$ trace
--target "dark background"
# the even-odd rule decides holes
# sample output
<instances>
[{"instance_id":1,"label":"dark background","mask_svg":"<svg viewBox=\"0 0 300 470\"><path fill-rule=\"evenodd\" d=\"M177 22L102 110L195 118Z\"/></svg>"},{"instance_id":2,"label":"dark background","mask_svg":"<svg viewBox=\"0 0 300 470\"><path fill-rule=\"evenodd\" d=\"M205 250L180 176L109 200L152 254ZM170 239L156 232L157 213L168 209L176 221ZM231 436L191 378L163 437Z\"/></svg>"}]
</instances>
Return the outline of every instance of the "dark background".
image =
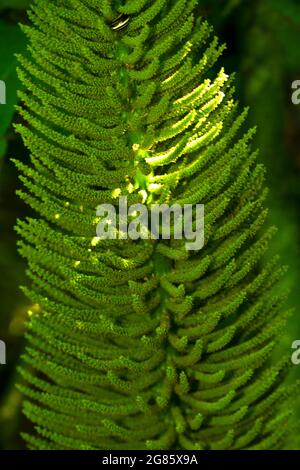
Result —
<instances>
[{"instance_id":1,"label":"dark background","mask_svg":"<svg viewBox=\"0 0 300 470\"><path fill-rule=\"evenodd\" d=\"M209 19L220 38L228 47L218 66L224 65L228 73L237 72L236 94L242 106L250 106L250 125L258 125L255 144L260 148L260 159L268 168L267 181L270 190L269 205L270 211L269 222L278 226L278 233L271 247L271 254L280 253L284 265L289 265L289 270L284 282L291 291L289 303L294 309L294 315L289 322L288 333L283 339L282 349L289 350L293 341L300 338L299 296L300 276L299 264L300 194L300 106L292 103L292 82L300 79L300 0L199 0L199 15ZM14 386L17 366L23 347L23 336L29 302L22 296L19 286L25 283L25 265L16 250L16 236L13 228L17 217L25 217L30 212L14 194L18 184L16 171L9 158L16 158L28 162L28 155L19 137L14 134L13 123L19 119L15 112L17 101L16 89L20 87L16 75L16 61L15 54L26 51L26 41L17 23L27 21L25 9L31 2L27 0L0 0L0 80L5 80L7 87L7 105L0 105L0 339L7 343L7 365L0 365L0 449L21 449L25 446L19 436L19 430L28 426L20 412L21 395ZM300 449L300 431L291 437L289 448ZM293 368L291 381L300 376L300 365ZM300 406L296 404L296 411L300 418Z\"/></svg>"}]
</instances>

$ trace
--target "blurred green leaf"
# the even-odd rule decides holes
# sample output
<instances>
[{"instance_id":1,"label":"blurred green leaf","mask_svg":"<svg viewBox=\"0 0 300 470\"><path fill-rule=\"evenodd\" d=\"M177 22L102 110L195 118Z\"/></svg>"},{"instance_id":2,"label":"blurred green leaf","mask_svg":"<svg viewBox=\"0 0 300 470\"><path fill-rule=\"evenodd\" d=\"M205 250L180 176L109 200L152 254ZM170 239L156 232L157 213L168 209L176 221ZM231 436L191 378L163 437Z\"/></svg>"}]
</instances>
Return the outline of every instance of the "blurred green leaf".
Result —
<instances>
[{"instance_id":1,"label":"blurred green leaf","mask_svg":"<svg viewBox=\"0 0 300 470\"><path fill-rule=\"evenodd\" d=\"M281 14L285 17L290 19L292 22L299 23L300 25L300 4L298 0L297 1L291 0L268 0L268 4L276 11Z\"/></svg>"},{"instance_id":2,"label":"blurred green leaf","mask_svg":"<svg viewBox=\"0 0 300 470\"><path fill-rule=\"evenodd\" d=\"M299 31L286 27L279 32L279 36L281 40L283 53L283 57L285 64L285 71L290 73L294 75L295 73L295 77L298 78L300 71L299 48Z\"/></svg>"},{"instance_id":3,"label":"blurred green leaf","mask_svg":"<svg viewBox=\"0 0 300 470\"><path fill-rule=\"evenodd\" d=\"M4 8L23 9L27 9L31 2L31 0L0 0L0 10L4 9Z\"/></svg>"},{"instance_id":4,"label":"blurred green leaf","mask_svg":"<svg viewBox=\"0 0 300 470\"><path fill-rule=\"evenodd\" d=\"M26 47L26 39L18 25L5 23L4 21L0 21L0 80L4 81L6 85L6 104L0 104L0 158L4 154L6 147L5 134L10 125L14 112L15 106L17 103L17 90L20 85L17 76L16 70L17 62L15 57L15 53L24 51Z\"/></svg>"}]
</instances>

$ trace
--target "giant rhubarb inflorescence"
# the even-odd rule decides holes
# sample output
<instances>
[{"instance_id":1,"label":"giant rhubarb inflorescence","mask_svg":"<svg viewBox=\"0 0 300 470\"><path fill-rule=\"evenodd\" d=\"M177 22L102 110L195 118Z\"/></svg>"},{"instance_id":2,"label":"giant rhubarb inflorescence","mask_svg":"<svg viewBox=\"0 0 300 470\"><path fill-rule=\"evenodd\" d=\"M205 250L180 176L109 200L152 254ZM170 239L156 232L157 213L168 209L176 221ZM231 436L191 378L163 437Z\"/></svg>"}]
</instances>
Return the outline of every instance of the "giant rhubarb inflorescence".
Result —
<instances>
[{"instance_id":1,"label":"giant rhubarb inflorescence","mask_svg":"<svg viewBox=\"0 0 300 470\"><path fill-rule=\"evenodd\" d=\"M16 126L31 154L30 166L16 161L25 189L19 195L36 211L37 217L19 221L17 229L21 235L20 252L28 261L29 287L23 288L33 302L27 332L27 347L21 370L23 376L24 412L35 425L35 432L25 437L31 449L270 449L282 447L288 429L289 415L287 400L290 390L282 383L288 367L288 359L270 362L270 358L288 314L282 307L284 300L277 283L283 271L276 260L262 261L274 228L262 229L266 217L264 171L250 145L255 130L242 130L248 110L239 113L233 97L232 81L221 68L213 72L222 49L207 22L200 18L198 0L37 0L28 14L33 25L22 27L29 39L29 54L19 58L19 75L26 91L20 93L24 124ZM186 251L184 240L100 240L96 238L96 208L100 203L118 204L119 196L128 196L128 203L205 204L205 246L199 251Z\"/></svg>"}]
</instances>

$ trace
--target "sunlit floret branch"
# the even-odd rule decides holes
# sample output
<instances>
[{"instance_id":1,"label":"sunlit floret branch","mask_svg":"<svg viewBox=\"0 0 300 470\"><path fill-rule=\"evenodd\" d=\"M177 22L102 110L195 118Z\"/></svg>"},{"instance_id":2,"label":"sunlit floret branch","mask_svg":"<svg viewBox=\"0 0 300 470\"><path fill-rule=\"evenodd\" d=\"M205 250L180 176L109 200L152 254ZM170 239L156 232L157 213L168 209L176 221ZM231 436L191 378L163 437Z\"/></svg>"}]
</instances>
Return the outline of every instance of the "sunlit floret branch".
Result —
<instances>
[{"instance_id":1,"label":"sunlit floret branch","mask_svg":"<svg viewBox=\"0 0 300 470\"><path fill-rule=\"evenodd\" d=\"M28 126L16 126L31 154L31 166L16 161L26 190L18 193L36 212L38 216L18 222L20 252L28 261L28 275L32 283L24 291L38 307L30 312L27 336L28 343L21 372L25 380L21 388L28 400L24 401L24 413L35 424L35 433L24 435L30 449L281 449L289 431L290 407L289 398L294 388L285 386L289 357L271 365L270 358L289 314L284 308L285 295L277 285L284 270L275 258L269 263L261 263L275 228L263 228L266 212L265 207L264 170L250 144L255 130L242 131L248 110L239 113L231 80L222 68L213 80L211 70L223 50L208 24L196 15L198 0L132 0L113 2L106 0L38 0L30 12L32 27L22 27L29 38L31 58L19 57L19 74L26 91L19 94L24 104L20 111ZM196 252L185 250L185 240L96 240L95 235L97 221L96 206L101 203L118 204L118 196L128 196L128 203L205 204L205 248Z\"/></svg>"}]
</instances>

